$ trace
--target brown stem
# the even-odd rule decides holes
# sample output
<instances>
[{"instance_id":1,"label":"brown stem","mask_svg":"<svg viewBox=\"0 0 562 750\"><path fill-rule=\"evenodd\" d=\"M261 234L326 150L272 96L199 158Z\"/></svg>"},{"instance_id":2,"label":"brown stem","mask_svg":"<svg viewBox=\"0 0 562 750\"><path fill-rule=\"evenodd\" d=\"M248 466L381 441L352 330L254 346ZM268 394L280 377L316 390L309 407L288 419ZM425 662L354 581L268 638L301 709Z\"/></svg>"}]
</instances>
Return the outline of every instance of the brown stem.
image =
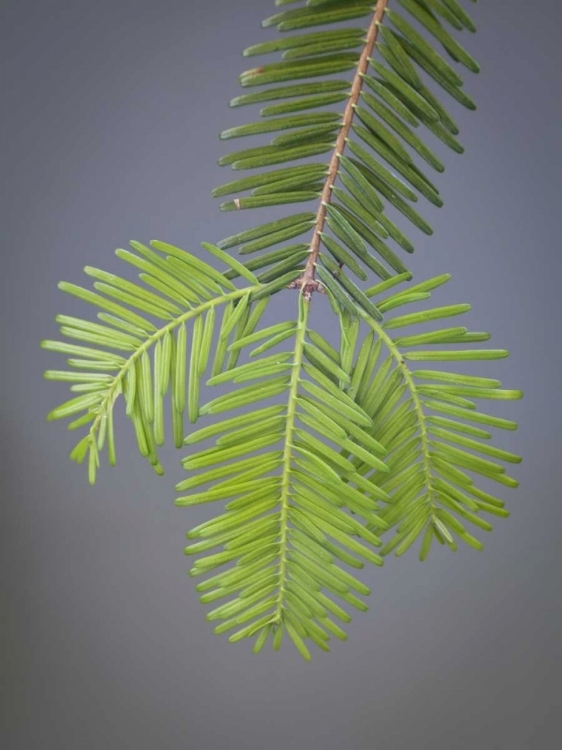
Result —
<instances>
[{"instance_id":1,"label":"brown stem","mask_svg":"<svg viewBox=\"0 0 562 750\"><path fill-rule=\"evenodd\" d=\"M362 75L366 73L369 65L369 60L378 37L378 25L382 18L389 0L378 0L373 18L368 30L366 42L358 63L357 69L353 81L349 99L344 112L342 126L337 138L329 166L328 172L322 193L313 233L313 237L310 246L310 252L305 269L302 274L291 286L302 289L306 299L310 299L313 291L319 291L321 287L315 279L315 268L320 249L321 236L326 218L326 206L331 203L333 186L336 180L339 168L339 157L344 151L355 113L355 108L359 99L363 84Z\"/></svg>"}]
</instances>

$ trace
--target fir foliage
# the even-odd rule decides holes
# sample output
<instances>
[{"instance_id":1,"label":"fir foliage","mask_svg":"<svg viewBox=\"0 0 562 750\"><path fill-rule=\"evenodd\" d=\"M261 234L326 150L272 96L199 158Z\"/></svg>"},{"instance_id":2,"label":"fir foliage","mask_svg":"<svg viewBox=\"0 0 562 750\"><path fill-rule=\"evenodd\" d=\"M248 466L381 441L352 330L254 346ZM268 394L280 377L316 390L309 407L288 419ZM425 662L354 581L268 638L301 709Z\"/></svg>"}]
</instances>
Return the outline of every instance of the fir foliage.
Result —
<instances>
[{"instance_id":1,"label":"fir foliage","mask_svg":"<svg viewBox=\"0 0 562 750\"><path fill-rule=\"evenodd\" d=\"M286 206L286 214L275 218L262 210L255 224L214 244L203 243L205 259L163 242L131 243L131 250L116 250L118 257L140 273L134 281L87 266L93 290L64 282L59 289L96 307L96 320L57 315L61 339L41 342L44 349L65 355L66 367L45 372L46 379L69 382L72 398L51 411L47 419L69 418L68 429L84 431L70 458L87 464L90 483L94 483L104 455L115 465L114 409L120 401L131 423L139 451L161 475L158 451L169 431L187 476L177 486L177 506L220 505L211 518L188 532L187 556L195 556L191 572L216 633L228 633L231 642L252 637L256 653L268 642L277 650L286 636L306 660L312 643L325 651L332 636L345 640L351 610L365 610L369 588L357 575L367 562L381 567L386 554L403 555L413 544L424 561L435 542L455 550L459 541L481 550L480 532L492 530L489 518L510 515L488 484L517 487L507 468L522 458L493 444L495 430L516 430L516 422L488 413L479 400L513 400L523 395L485 374L473 374L474 364L504 358L508 352L485 345L490 336L461 325L469 304L433 306L432 293L451 278L446 274L413 284L406 255L415 249L409 232L433 233L424 215L424 201L440 208L444 202L429 170L440 173L445 167L429 143L436 138L456 153L462 153L458 127L441 100L449 97L469 109L476 109L461 75L478 72L478 64L457 38L475 32L475 24L461 0L277 0L277 12L262 23L282 33L244 50L244 57L278 55L240 75L240 83L251 90L231 100L232 107L259 106L249 123L224 129L222 140L251 139L218 160L241 175L213 190L224 211ZM337 347L311 326L309 309L318 292L327 296L340 335ZM285 318L267 326L261 323L271 297L282 291L286 302Z\"/></svg>"}]
</instances>

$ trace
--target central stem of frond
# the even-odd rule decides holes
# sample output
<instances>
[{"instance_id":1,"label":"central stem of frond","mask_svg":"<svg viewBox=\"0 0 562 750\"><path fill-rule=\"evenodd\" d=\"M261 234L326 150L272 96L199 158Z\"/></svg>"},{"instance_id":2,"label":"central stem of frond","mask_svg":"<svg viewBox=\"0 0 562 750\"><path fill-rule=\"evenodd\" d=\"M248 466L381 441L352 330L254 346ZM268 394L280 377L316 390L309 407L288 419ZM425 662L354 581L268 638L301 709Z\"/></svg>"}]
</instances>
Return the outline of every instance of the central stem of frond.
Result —
<instances>
[{"instance_id":1,"label":"central stem of frond","mask_svg":"<svg viewBox=\"0 0 562 750\"><path fill-rule=\"evenodd\" d=\"M419 436L423 457L423 467L425 475L425 484L427 492L427 497L433 513L434 508L433 499L433 475L432 475L429 455L430 451L430 445L427 430L422 402L416 388L412 376L401 355L400 351L397 346L381 325L364 317L370 326L384 343L396 363L396 365L401 373L403 381L410 392L413 405L419 421Z\"/></svg>"},{"instance_id":2,"label":"central stem of frond","mask_svg":"<svg viewBox=\"0 0 562 750\"><path fill-rule=\"evenodd\" d=\"M293 456L293 442L297 412L297 398L299 390L309 309L308 302L299 300L299 320L295 344L293 368L290 387L286 422L280 506L280 524L281 528L280 545L280 565L279 569L280 585L275 612L274 621L280 624L283 616L287 561L288 541L289 505L291 494L291 472Z\"/></svg>"},{"instance_id":3,"label":"central stem of frond","mask_svg":"<svg viewBox=\"0 0 562 750\"><path fill-rule=\"evenodd\" d=\"M343 154L355 114L355 110L363 85L363 75L367 72L370 58L377 40L379 25L389 0L378 0L372 20L368 30L365 45L361 54L353 80L349 99L345 109L341 128L338 135L329 165L328 172L322 193L313 231L313 235L310 246L310 252L305 269L302 275L290 286L301 289L305 299L310 300L313 291L319 291L323 288L315 278L315 268L320 250L321 236L326 218L326 206L330 204L332 199L332 189L337 177L339 168L339 157Z\"/></svg>"}]
</instances>

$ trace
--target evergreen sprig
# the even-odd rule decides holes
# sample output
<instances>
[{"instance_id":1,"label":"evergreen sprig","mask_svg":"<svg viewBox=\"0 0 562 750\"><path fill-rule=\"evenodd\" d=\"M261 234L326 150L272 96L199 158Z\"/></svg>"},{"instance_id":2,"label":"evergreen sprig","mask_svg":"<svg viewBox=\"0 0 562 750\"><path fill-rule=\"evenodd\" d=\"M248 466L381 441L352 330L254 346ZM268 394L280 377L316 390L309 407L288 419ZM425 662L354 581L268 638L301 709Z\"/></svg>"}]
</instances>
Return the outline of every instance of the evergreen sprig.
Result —
<instances>
[{"instance_id":1,"label":"evergreen sprig","mask_svg":"<svg viewBox=\"0 0 562 750\"><path fill-rule=\"evenodd\" d=\"M196 555L191 574L203 579L196 585L217 633L229 632L231 642L252 636L256 653L269 641L278 650L285 633L306 660L311 642L326 651L331 635L344 640L349 607L365 611L369 589L355 574L367 562L380 566L389 551L401 555L416 542L422 561L434 540L455 550L459 540L479 550L483 545L471 531L492 529L484 515L507 517L504 502L489 491L487 480L512 488L518 485L503 466L520 463L521 457L492 444L492 430L515 430L516 422L481 411L477 400L513 400L523 395L492 378L461 371L464 365L507 357L507 351L481 346L491 337L458 324L469 304L431 307L432 292L450 279L448 273L414 284L401 252L412 253L415 244L399 225L405 220L428 235L433 231L415 203L444 204L437 187L426 174L427 167L442 173L444 165L426 142L428 134L461 154L457 125L433 90L439 89L470 110L476 107L465 91L458 67L477 73L478 65L457 39L459 32L476 30L460 0L276 0L279 10L261 25L279 29L281 36L245 49L245 57L281 53L281 58L242 73L241 85L255 90L232 99L231 106L260 105L257 120L222 131L223 141L256 135L271 142L234 151L218 160L244 175L215 189L214 196L234 196L220 206L225 211L288 205L288 215L264 220L215 244L203 243L207 261L165 242L131 243L132 250L116 250L119 258L140 272L135 282L86 266L94 291L64 282L61 290L97 307L97 321L57 315L62 341L43 341L43 348L66 355L68 369L46 371L46 379L69 382L73 397L50 413L48 419L70 418L69 429L86 428L70 458L88 462L90 482L94 483L103 449L112 465L117 461L112 414L121 395L142 456L161 474L157 450L164 443L166 399L174 445L183 451L187 477L177 485L177 506L219 503L219 513L188 532L187 555ZM310 325L309 308L316 293L326 294L341 336L337 348ZM261 322L272 295L286 293L286 318L264 327Z\"/></svg>"},{"instance_id":2,"label":"evergreen sprig","mask_svg":"<svg viewBox=\"0 0 562 750\"><path fill-rule=\"evenodd\" d=\"M415 205L423 198L436 206L444 205L438 189L424 170L443 171L444 166L425 141L425 129L458 154L464 150L457 139L458 125L428 85L432 82L469 109L475 106L463 89L463 80L441 52L473 73L479 71L478 65L440 22L440 18L457 29L475 30L470 18L457 2L398 0L403 12L390 8L388 0L380 0L377 4L361 2L309 2L303 7L283 11L264 20L263 27L276 26L281 32L303 29L307 31L251 46L243 53L249 57L282 51L282 60L248 70L239 77L243 87L260 87L259 91L239 96L231 101L232 106L264 104L258 121L224 130L220 137L225 140L266 133L276 134L269 144L230 152L218 160L220 165L229 165L235 170L256 170L256 174L231 181L213 190L215 196L237 195L220 206L225 211L321 201L317 211L304 213L299 209L283 219L251 228L253 241L247 245L244 234L218 242L221 247L239 247L239 253L262 253L253 263L255 268L273 264L270 274L301 262L300 252L310 251L306 272L297 284L314 291L314 265L324 254L347 266L363 281L367 270L384 279L409 270L400 254L413 252L414 244L389 215L389 207L427 235L433 230ZM262 251L312 232L312 240L267 252ZM438 51L412 24L416 23L442 48ZM334 22L353 20L355 25L322 30ZM351 82L332 75L354 70ZM426 163L422 170L409 148ZM312 77L321 81L301 82ZM365 27L356 23L365 18Z\"/></svg>"}]
</instances>

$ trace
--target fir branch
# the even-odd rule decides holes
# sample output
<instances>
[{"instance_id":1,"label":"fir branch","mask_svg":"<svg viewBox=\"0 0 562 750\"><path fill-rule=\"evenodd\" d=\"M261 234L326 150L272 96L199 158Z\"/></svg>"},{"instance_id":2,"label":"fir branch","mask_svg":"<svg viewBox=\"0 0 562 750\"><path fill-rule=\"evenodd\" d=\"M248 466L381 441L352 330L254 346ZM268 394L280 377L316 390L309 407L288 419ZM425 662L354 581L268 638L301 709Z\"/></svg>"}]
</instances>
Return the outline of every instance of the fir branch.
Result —
<instances>
[{"instance_id":1,"label":"fir branch","mask_svg":"<svg viewBox=\"0 0 562 750\"><path fill-rule=\"evenodd\" d=\"M295 287L302 289L305 298L310 299L313 291L317 291L322 288L315 279L315 271L321 244L321 235L323 231L327 213L325 208L332 202L332 192L340 167L340 157L344 152L355 114L355 109L364 84L363 76L367 72L370 58L377 40L378 32L387 4L389 0L378 0L374 14L368 30L365 42L353 80L349 97L343 116L341 127L337 137L333 153L328 168L313 231L313 235L310 245L310 252L304 273L294 283Z\"/></svg>"}]
</instances>

